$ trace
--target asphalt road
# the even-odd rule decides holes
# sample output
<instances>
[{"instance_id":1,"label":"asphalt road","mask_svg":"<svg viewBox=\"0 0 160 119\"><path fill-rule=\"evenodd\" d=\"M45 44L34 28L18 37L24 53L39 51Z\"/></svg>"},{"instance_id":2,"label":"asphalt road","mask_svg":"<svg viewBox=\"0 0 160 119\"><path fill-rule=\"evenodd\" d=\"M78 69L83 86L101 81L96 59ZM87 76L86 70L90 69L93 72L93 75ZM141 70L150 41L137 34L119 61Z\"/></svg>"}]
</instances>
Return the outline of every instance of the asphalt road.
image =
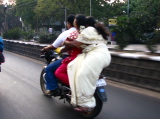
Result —
<instances>
[{"instance_id":1,"label":"asphalt road","mask_svg":"<svg viewBox=\"0 0 160 119\"><path fill-rule=\"evenodd\" d=\"M29 58L5 51L4 54L6 58L6 62L2 66L2 71L0 74L0 119L84 119L79 114L73 111L67 103L64 104L63 100L59 100L58 98L48 98L43 95L40 88L39 81L40 73L42 68L44 64L35 60ZM155 92L150 91L143 89L108 81L108 85L106 86L108 99L107 103L104 104L102 111L95 119L160 119L160 94Z\"/></svg>"}]
</instances>

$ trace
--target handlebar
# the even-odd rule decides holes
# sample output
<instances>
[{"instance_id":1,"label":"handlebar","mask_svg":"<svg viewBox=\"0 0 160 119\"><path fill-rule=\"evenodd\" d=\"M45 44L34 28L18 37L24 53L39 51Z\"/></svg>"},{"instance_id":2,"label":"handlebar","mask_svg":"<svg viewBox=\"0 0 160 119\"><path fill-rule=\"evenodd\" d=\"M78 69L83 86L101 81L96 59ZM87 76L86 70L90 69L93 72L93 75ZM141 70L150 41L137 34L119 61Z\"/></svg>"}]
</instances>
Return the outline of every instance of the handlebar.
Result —
<instances>
[{"instance_id":1,"label":"handlebar","mask_svg":"<svg viewBox=\"0 0 160 119\"><path fill-rule=\"evenodd\" d=\"M45 52L47 51L41 51L40 58L45 58L47 62L48 65L52 60L53 59L57 59L59 55L59 54L52 50L48 50L50 51Z\"/></svg>"},{"instance_id":2,"label":"handlebar","mask_svg":"<svg viewBox=\"0 0 160 119\"><path fill-rule=\"evenodd\" d=\"M45 55L40 55L40 58L45 58Z\"/></svg>"}]
</instances>

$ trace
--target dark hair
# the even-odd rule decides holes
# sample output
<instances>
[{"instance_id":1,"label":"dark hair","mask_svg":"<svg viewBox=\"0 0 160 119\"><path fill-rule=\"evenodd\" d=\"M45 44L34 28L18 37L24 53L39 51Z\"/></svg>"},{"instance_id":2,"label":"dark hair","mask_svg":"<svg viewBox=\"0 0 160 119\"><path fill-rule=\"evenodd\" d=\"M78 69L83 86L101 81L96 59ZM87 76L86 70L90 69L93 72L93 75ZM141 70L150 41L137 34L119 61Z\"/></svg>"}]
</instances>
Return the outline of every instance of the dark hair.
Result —
<instances>
[{"instance_id":1,"label":"dark hair","mask_svg":"<svg viewBox=\"0 0 160 119\"><path fill-rule=\"evenodd\" d=\"M90 26L95 27L96 22L95 19L91 16L87 16L86 19L86 26Z\"/></svg>"},{"instance_id":2,"label":"dark hair","mask_svg":"<svg viewBox=\"0 0 160 119\"><path fill-rule=\"evenodd\" d=\"M107 32L107 31L106 27L102 24L98 22L95 24L95 28L99 34L101 34L103 38L107 40L107 36L109 35Z\"/></svg>"},{"instance_id":3,"label":"dark hair","mask_svg":"<svg viewBox=\"0 0 160 119\"><path fill-rule=\"evenodd\" d=\"M86 17L82 14L77 14L75 17L77 23L76 23L79 29L80 27L81 26L86 26Z\"/></svg>"},{"instance_id":4,"label":"dark hair","mask_svg":"<svg viewBox=\"0 0 160 119\"><path fill-rule=\"evenodd\" d=\"M73 26L73 22L74 22L75 15L72 15L72 14L68 16L67 19L67 23L68 21L71 25L72 26Z\"/></svg>"}]
</instances>

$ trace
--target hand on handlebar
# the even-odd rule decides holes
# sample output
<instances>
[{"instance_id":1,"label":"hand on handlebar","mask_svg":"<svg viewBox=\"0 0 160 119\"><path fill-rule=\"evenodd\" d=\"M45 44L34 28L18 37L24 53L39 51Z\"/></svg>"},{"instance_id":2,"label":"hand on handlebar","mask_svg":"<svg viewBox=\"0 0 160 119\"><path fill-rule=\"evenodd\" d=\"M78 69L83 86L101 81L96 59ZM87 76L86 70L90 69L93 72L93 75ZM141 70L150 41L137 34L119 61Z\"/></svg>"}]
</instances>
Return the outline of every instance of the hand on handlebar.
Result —
<instances>
[{"instance_id":1,"label":"hand on handlebar","mask_svg":"<svg viewBox=\"0 0 160 119\"><path fill-rule=\"evenodd\" d=\"M47 52L48 50L47 46L46 48L45 46L42 50L41 48L41 52Z\"/></svg>"}]
</instances>

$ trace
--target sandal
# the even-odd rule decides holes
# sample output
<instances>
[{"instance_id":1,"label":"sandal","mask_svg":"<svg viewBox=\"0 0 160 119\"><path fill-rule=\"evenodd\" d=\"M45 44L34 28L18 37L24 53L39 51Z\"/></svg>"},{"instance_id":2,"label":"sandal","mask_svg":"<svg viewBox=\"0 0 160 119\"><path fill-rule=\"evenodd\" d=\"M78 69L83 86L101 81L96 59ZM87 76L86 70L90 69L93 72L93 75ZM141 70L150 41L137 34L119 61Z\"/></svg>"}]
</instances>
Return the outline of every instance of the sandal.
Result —
<instances>
[{"instance_id":1,"label":"sandal","mask_svg":"<svg viewBox=\"0 0 160 119\"><path fill-rule=\"evenodd\" d=\"M73 109L76 111L81 112L89 112L93 110L93 108L90 108L78 106L79 107Z\"/></svg>"}]
</instances>

